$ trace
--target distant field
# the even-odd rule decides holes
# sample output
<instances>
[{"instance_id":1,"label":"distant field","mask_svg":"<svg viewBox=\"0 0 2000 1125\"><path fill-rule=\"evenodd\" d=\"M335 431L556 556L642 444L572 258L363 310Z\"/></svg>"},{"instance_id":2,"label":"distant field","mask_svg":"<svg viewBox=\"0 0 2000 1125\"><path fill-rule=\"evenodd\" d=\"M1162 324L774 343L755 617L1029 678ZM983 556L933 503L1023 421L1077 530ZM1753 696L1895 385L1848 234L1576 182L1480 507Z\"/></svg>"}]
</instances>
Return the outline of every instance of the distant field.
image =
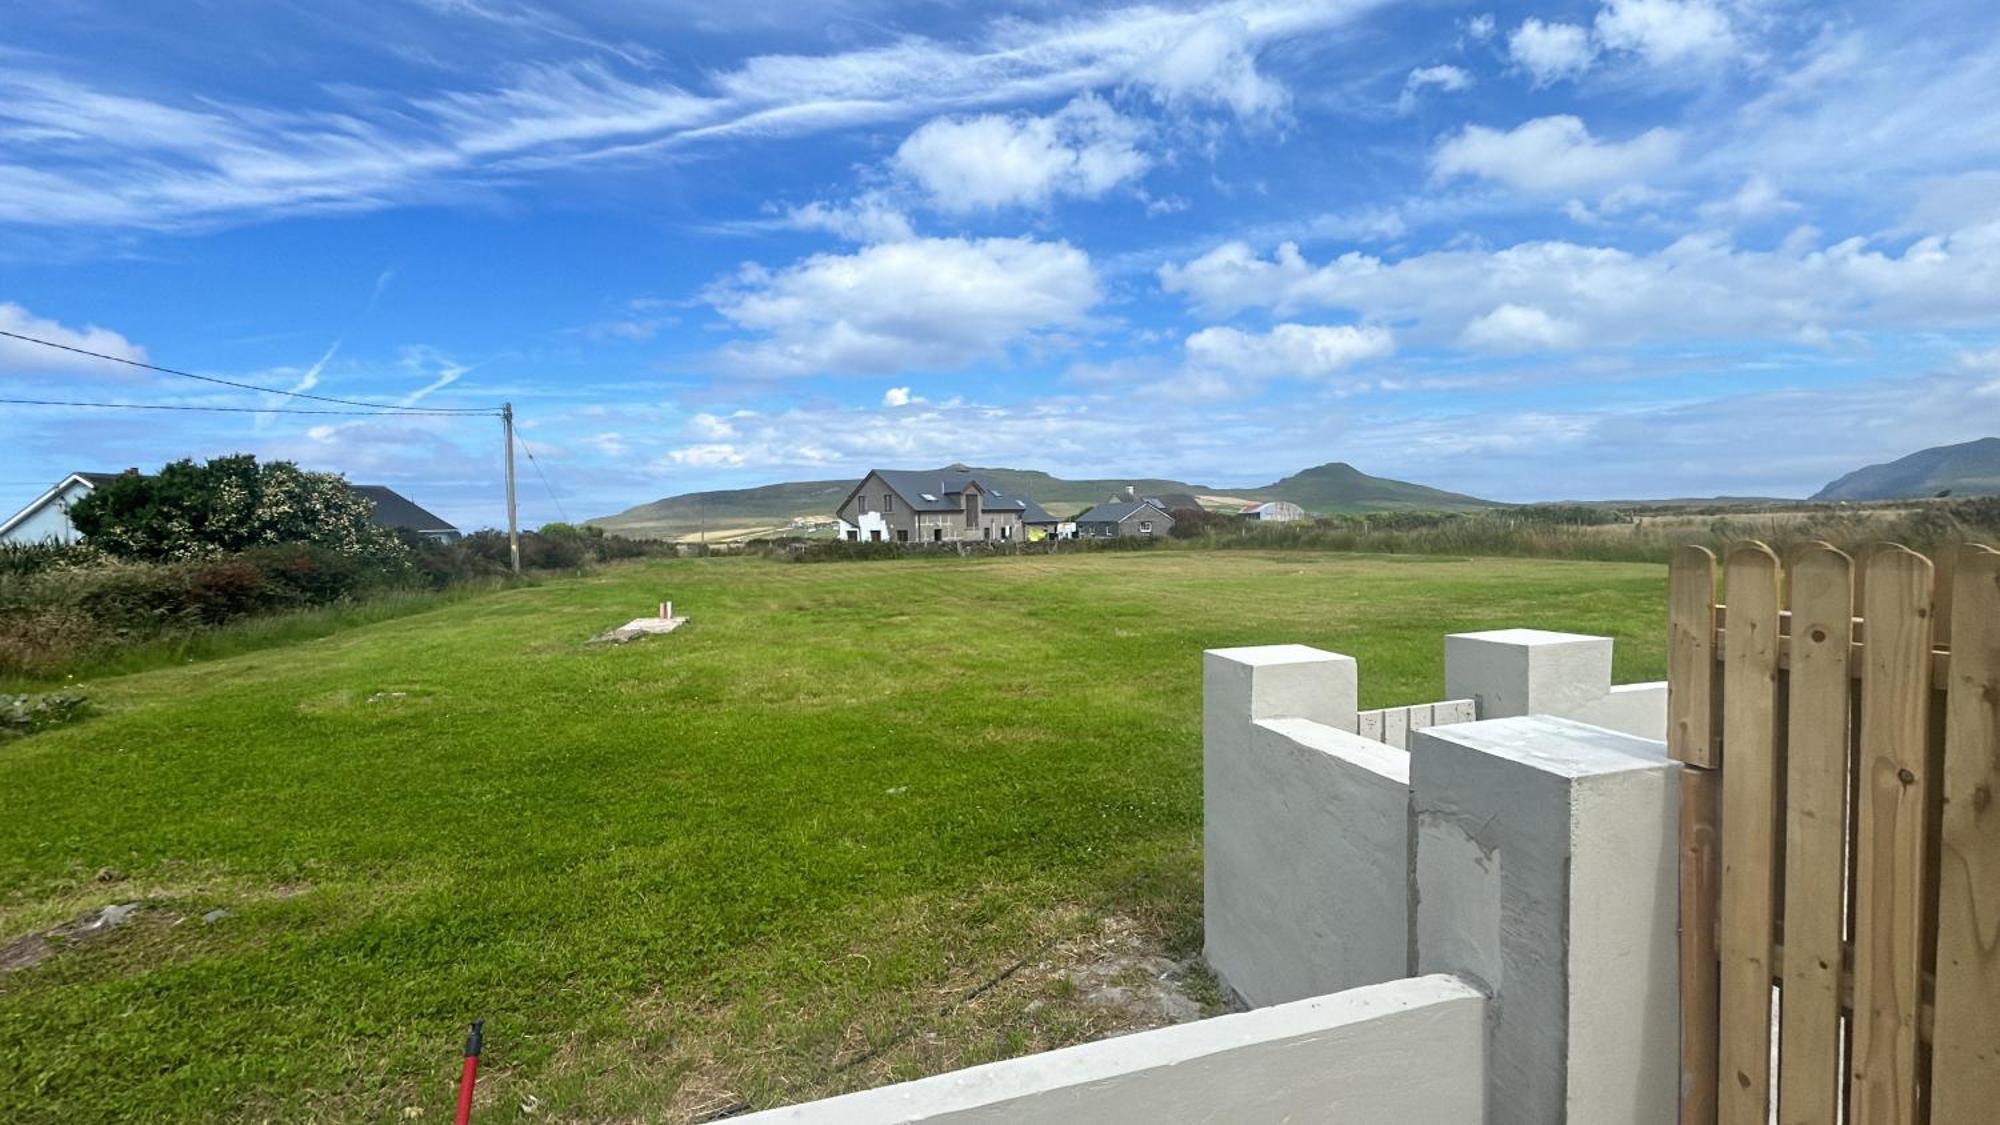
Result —
<instances>
[{"instance_id":1,"label":"distant field","mask_svg":"<svg viewBox=\"0 0 2000 1125\"><path fill-rule=\"evenodd\" d=\"M127 924L0 976L0 1121L154 1120L447 1120L464 1022L488 1020L482 1120L678 1120L826 1094L1129 1030L1134 1020L1080 996L1071 971L1127 947L1180 959L1198 951L1200 927L1200 650L1294 640L1359 656L1364 707L1439 695L1443 632L1518 624L1616 634L1621 680L1663 675L1664 568L1646 565L1164 550L1160 552L803 565L744 558L656 561L477 597L301 643L85 685L105 713L84 723L0 746L0 949L118 902L144 904ZM676 635L611 649L584 639L667 598L694 622Z\"/></svg>"}]
</instances>

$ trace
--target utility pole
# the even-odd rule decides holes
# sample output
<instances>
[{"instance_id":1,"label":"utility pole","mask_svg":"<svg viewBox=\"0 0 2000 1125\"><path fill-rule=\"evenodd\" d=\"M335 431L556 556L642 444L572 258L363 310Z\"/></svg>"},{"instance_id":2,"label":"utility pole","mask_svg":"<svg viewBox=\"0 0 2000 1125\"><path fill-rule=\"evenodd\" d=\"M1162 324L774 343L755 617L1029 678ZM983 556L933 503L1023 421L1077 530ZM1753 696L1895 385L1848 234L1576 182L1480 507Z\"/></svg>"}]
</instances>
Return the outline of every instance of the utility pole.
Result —
<instances>
[{"instance_id":1,"label":"utility pole","mask_svg":"<svg viewBox=\"0 0 2000 1125\"><path fill-rule=\"evenodd\" d=\"M516 576L521 570L517 511L514 448L514 417L511 402L503 403L502 416L505 445L505 484L511 570Z\"/></svg>"}]
</instances>

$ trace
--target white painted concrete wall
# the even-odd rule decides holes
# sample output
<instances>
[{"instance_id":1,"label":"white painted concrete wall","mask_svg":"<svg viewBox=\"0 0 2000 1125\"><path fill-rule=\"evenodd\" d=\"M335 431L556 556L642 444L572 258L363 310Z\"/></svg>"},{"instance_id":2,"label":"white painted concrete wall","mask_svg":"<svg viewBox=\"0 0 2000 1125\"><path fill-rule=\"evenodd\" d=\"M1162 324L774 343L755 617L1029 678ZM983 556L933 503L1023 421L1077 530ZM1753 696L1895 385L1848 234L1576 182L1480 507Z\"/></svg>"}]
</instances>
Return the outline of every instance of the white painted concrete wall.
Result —
<instances>
[{"instance_id":1,"label":"white painted concrete wall","mask_svg":"<svg viewBox=\"0 0 2000 1125\"><path fill-rule=\"evenodd\" d=\"M1667 721L1665 682L1612 686L1613 638L1530 629L1510 629L1448 635L1445 639L1446 695L1474 700L1480 720L1533 714L1570 718L1645 738L1664 740Z\"/></svg>"},{"instance_id":2,"label":"white painted concrete wall","mask_svg":"<svg viewBox=\"0 0 2000 1125\"><path fill-rule=\"evenodd\" d=\"M858 513L857 523L851 524L842 519L836 519L841 538L863 541L895 541L894 534L882 513L875 511Z\"/></svg>"},{"instance_id":3,"label":"white painted concrete wall","mask_svg":"<svg viewBox=\"0 0 2000 1125\"><path fill-rule=\"evenodd\" d=\"M1492 994L1490 1120L1498 1125L1520 1122L1670 1122L1678 1109L1678 765L1666 759L1664 744L1565 719L1534 716L1482 721L1419 732L1411 754L1411 800L1415 841L1415 937L1417 972L1458 972Z\"/></svg>"},{"instance_id":4,"label":"white painted concrete wall","mask_svg":"<svg viewBox=\"0 0 2000 1125\"><path fill-rule=\"evenodd\" d=\"M1312 1122L1477 1125L1485 1121L1485 999L1478 990L1448 975L1403 980L1093 1043L734 1119L764 1125L879 1125L914 1122L966 1125L995 1122L1124 1125L1207 1122L1253 1125Z\"/></svg>"},{"instance_id":5,"label":"white painted concrete wall","mask_svg":"<svg viewBox=\"0 0 2000 1125\"><path fill-rule=\"evenodd\" d=\"M1204 746L1205 854L1205 958L1224 984L1251 1006L1263 1006L1403 977L1409 973L1408 889L1409 851L1407 753L1354 733L1357 672L1353 659L1300 645L1215 650L1205 655Z\"/></svg>"}]
</instances>

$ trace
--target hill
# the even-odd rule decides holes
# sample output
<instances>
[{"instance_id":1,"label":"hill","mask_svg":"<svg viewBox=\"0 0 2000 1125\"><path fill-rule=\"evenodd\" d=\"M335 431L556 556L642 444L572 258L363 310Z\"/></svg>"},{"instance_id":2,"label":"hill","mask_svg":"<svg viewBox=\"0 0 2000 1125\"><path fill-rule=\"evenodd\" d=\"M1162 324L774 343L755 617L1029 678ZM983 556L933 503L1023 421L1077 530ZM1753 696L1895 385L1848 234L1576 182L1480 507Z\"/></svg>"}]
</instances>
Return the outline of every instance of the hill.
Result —
<instances>
[{"instance_id":1,"label":"hill","mask_svg":"<svg viewBox=\"0 0 2000 1125\"><path fill-rule=\"evenodd\" d=\"M1288 500L1309 511L1324 514L1393 510L1462 510L1495 506L1492 502L1416 484L1369 475L1344 462L1335 462L1302 471L1256 491L1259 499Z\"/></svg>"},{"instance_id":2,"label":"hill","mask_svg":"<svg viewBox=\"0 0 2000 1125\"><path fill-rule=\"evenodd\" d=\"M1194 495L1211 508L1227 510L1248 502L1287 499L1312 512L1324 514L1392 510L1455 510L1491 506L1490 502L1417 484L1369 475L1339 461L1305 470L1264 487L1226 490L1163 478L1065 479L1040 471L981 466L972 470L1002 492L1031 497L1054 514L1069 516L1131 486L1144 496ZM829 518L855 484L855 478L779 483L751 488L688 493L641 504L620 513L587 521L608 531L641 537L676 538L692 535L705 527L712 539L736 537L781 528L796 518Z\"/></svg>"},{"instance_id":3,"label":"hill","mask_svg":"<svg viewBox=\"0 0 2000 1125\"><path fill-rule=\"evenodd\" d=\"M2000 494L2000 437L1988 437L1960 444L1932 447L1886 463L1868 466L1844 475L1821 489L1811 500L1881 500L1932 497L1948 490L1954 496Z\"/></svg>"}]
</instances>

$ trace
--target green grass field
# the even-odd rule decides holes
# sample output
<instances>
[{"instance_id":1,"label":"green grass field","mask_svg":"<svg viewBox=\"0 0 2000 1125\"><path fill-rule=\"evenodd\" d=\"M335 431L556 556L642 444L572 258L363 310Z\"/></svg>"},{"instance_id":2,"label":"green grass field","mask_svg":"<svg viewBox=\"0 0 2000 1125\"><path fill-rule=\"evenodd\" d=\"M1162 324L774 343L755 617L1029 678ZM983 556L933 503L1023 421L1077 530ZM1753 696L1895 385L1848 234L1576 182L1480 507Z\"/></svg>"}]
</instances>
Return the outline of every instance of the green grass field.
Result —
<instances>
[{"instance_id":1,"label":"green grass field","mask_svg":"<svg viewBox=\"0 0 2000 1125\"><path fill-rule=\"evenodd\" d=\"M733 558L651 562L482 595L292 643L86 684L101 713L80 724L0 745L0 947L119 902L144 904L124 927L65 943L36 966L0 972L0 1121L447 1118L464 1023L488 1020L481 1119L690 1119L745 1104L759 1108L1100 1036L1131 1026L1082 997L1062 971L1120 943L1185 958L1198 950L1200 923L1200 650L1295 640L1359 657L1364 707L1439 696L1443 632L1530 625L1617 635L1620 680L1662 676L1665 569L1646 565L1216 552L1152 552L810 565ZM583 641L670 596L694 622L675 635L607 649Z\"/></svg>"}]
</instances>

